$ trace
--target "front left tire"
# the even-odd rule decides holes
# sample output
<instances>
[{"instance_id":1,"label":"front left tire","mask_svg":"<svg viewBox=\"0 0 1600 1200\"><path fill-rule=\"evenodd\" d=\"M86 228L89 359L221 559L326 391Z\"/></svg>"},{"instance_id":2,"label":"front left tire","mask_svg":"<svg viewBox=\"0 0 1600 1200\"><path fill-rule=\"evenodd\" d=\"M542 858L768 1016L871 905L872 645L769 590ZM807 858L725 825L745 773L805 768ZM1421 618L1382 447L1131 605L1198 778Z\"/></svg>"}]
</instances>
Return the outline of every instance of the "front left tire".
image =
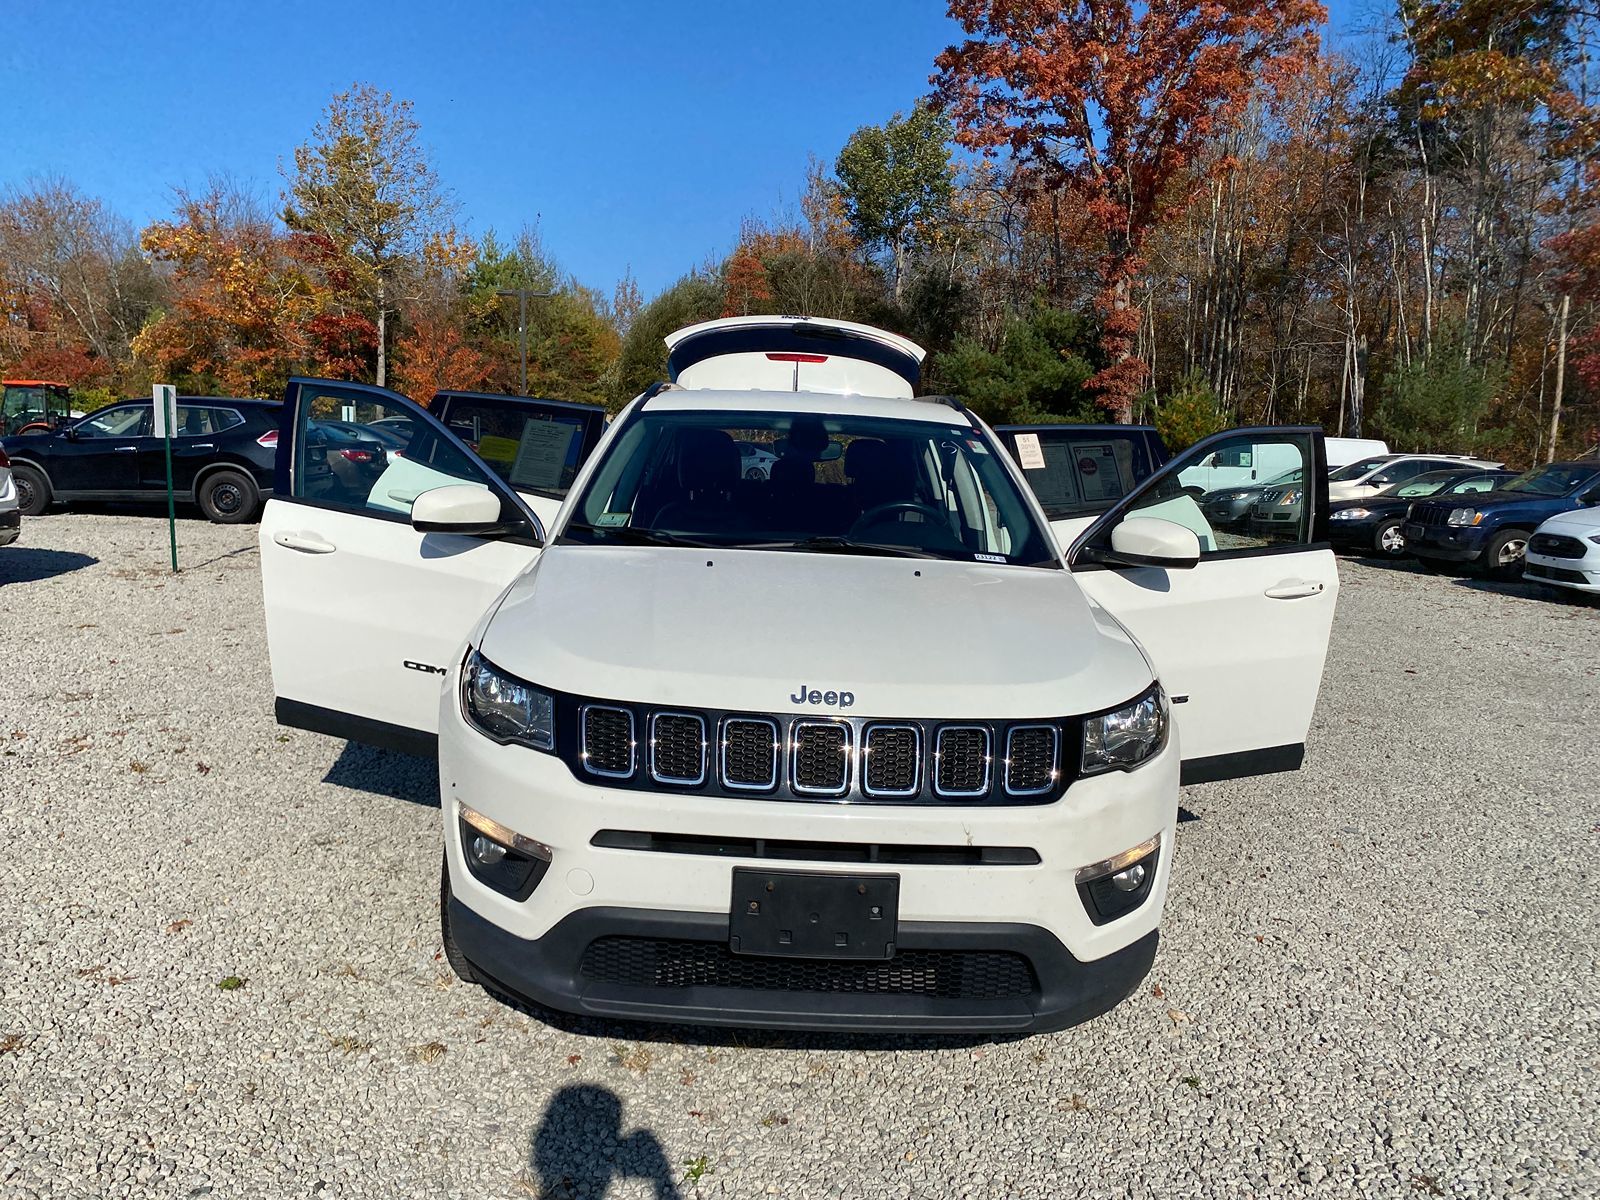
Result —
<instances>
[{"instance_id":1,"label":"front left tire","mask_svg":"<svg viewBox=\"0 0 1600 1200\"><path fill-rule=\"evenodd\" d=\"M1399 518L1381 522L1374 534L1373 544L1376 552L1384 558L1400 558L1406 555L1405 537L1401 527L1402 523Z\"/></svg>"},{"instance_id":2,"label":"front left tire","mask_svg":"<svg viewBox=\"0 0 1600 1200\"><path fill-rule=\"evenodd\" d=\"M214 472L203 480L198 491L197 500L203 512L213 523L232 524L248 522L256 513L260 505L259 495L253 482L245 473L232 469L225 469Z\"/></svg>"},{"instance_id":3,"label":"front left tire","mask_svg":"<svg viewBox=\"0 0 1600 1200\"><path fill-rule=\"evenodd\" d=\"M1502 581L1516 580L1522 574L1529 532L1519 529L1506 529L1496 534L1485 548L1480 559L1481 568L1487 578Z\"/></svg>"},{"instance_id":4,"label":"front left tire","mask_svg":"<svg viewBox=\"0 0 1600 1200\"><path fill-rule=\"evenodd\" d=\"M52 492L48 478L39 470L25 464L15 463L11 468L13 482L17 492L19 509L24 516L38 516L43 514L51 503Z\"/></svg>"}]
</instances>

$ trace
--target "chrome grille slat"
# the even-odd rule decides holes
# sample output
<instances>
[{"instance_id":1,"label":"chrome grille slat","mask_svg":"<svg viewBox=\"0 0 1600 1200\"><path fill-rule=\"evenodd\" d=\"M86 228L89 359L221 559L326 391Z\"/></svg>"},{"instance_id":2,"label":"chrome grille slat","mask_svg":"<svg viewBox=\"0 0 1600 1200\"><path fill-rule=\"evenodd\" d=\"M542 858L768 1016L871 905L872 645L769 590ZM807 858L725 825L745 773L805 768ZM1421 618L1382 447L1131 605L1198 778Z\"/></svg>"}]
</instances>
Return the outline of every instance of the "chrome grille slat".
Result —
<instances>
[{"instance_id":1,"label":"chrome grille slat","mask_svg":"<svg viewBox=\"0 0 1600 1200\"><path fill-rule=\"evenodd\" d=\"M913 796L920 790L921 774L921 735L917 725L876 723L867 726L863 736L861 776L862 790L866 796L884 798L903 798Z\"/></svg>"},{"instance_id":2,"label":"chrome grille slat","mask_svg":"<svg viewBox=\"0 0 1600 1200\"><path fill-rule=\"evenodd\" d=\"M723 785L731 789L745 791L769 791L777 787L781 738L777 722L769 718L753 717L729 717L723 720L720 742L720 772Z\"/></svg>"},{"instance_id":3,"label":"chrome grille slat","mask_svg":"<svg viewBox=\"0 0 1600 1200\"><path fill-rule=\"evenodd\" d=\"M946 797L976 797L988 793L990 780L991 732L987 726L971 724L942 725L937 732L934 767L934 787L937 794Z\"/></svg>"},{"instance_id":4,"label":"chrome grille slat","mask_svg":"<svg viewBox=\"0 0 1600 1200\"><path fill-rule=\"evenodd\" d=\"M698 786L706 781L706 721L697 714L673 711L660 711L652 714L650 720L650 776L658 782L687 786Z\"/></svg>"},{"instance_id":5,"label":"chrome grille slat","mask_svg":"<svg viewBox=\"0 0 1600 1200\"><path fill-rule=\"evenodd\" d=\"M633 713L628 709L609 705L589 704L580 709L581 746L580 755L586 770L595 775L607 778L627 778L633 775L635 767L635 741Z\"/></svg>"},{"instance_id":6,"label":"chrome grille slat","mask_svg":"<svg viewBox=\"0 0 1600 1200\"><path fill-rule=\"evenodd\" d=\"M852 727L844 722L820 720L796 720L790 729L790 787L799 795L836 797L845 795L851 786Z\"/></svg>"}]
</instances>

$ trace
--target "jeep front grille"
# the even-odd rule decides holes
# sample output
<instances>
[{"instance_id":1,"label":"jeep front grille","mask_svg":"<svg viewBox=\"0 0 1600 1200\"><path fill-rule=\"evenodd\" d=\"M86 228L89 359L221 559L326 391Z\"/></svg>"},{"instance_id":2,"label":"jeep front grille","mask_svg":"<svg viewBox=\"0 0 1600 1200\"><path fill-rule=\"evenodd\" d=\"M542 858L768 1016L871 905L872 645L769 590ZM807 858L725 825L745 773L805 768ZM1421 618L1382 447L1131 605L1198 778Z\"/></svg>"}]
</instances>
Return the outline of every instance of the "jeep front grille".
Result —
<instances>
[{"instance_id":1,"label":"jeep front grille","mask_svg":"<svg viewBox=\"0 0 1600 1200\"><path fill-rule=\"evenodd\" d=\"M984 725L948 725L940 728L935 756L935 789L940 795L950 797L973 797L987 793L990 773L990 730Z\"/></svg>"},{"instance_id":2,"label":"jeep front grille","mask_svg":"<svg viewBox=\"0 0 1600 1200\"><path fill-rule=\"evenodd\" d=\"M698 715L678 712L658 712L651 717L650 751L651 775L657 782L695 786L705 782L706 721Z\"/></svg>"},{"instance_id":3,"label":"jeep front grille","mask_svg":"<svg viewBox=\"0 0 1600 1200\"><path fill-rule=\"evenodd\" d=\"M1005 791L1012 796L1036 795L1050 791L1056 783L1059 739L1056 728L1050 724L1014 725L1007 735L1005 762Z\"/></svg>"},{"instance_id":4,"label":"jeep front grille","mask_svg":"<svg viewBox=\"0 0 1600 1200\"><path fill-rule=\"evenodd\" d=\"M737 790L769 791L778 784L780 741L777 723L770 718L726 718L723 724L721 758L722 783L729 788Z\"/></svg>"},{"instance_id":5,"label":"jeep front grille","mask_svg":"<svg viewBox=\"0 0 1600 1200\"><path fill-rule=\"evenodd\" d=\"M908 797L916 794L921 784L920 733L916 726L901 724L872 724L866 728L863 750L863 791L870 797Z\"/></svg>"}]
</instances>

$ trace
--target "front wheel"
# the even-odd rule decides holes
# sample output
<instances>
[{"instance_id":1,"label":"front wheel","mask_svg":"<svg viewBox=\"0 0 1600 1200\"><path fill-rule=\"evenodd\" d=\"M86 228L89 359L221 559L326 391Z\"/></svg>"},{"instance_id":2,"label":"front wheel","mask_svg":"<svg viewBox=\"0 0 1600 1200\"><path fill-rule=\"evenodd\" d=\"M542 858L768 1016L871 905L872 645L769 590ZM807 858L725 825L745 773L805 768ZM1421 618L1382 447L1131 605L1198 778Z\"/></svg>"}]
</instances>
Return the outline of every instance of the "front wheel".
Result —
<instances>
[{"instance_id":1,"label":"front wheel","mask_svg":"<svg viewBox=\"0 0 1600 1200\"><path fill-rule=\"evenodd\" d=\"M18 498L19 509L24 516L38 516L45 512L51 501L52 493L48 478L36 468L22 464L13 464L11 471Z\"/></svg>"},{"instance_id":2,"label":"front wheel","mask_svg":"<svg viewBox=\"0 0 1600 1200\"><path fill-rule=\"evenodd\" d=\"M449 906L452 893L449 882L447 853L441 860L440 903L440 930L444 957L454 974L464 982L478 984L482 982L476 970L455 941L451 924Z\"/></svg>"},{"instance_id":3,"label":"front wheel","mask_svg":"<svg viewBox=\"0 0 1600 1200\"><path fill-rule=\"evenodd\" d=\"M1401 520L1395 519L1381 523L1374 534L1374 547L1379 554L1387 558L1400 558L1406 554L1406 543Z\"/></svg>"},{"instance_id":4,"label":"front wheel","mask_svg":"<svg viewBox=\"0 0 1600 1200\"><path fill-rule=\"evenodd\" d=\"M1507 529L1496 534L1485 548L1480 560L1485 575L1490 578L1504 581L1518 579L1522 574L1529 535L1527 531L1516 529Z\"/></svg>"},{"instance_id":5,"label":"front wheel","mask_svg":"<svg viewBox=\"0 0 1600 1200\"><path fill-rule=\"evenodd\" d=\"M242 472L226 468L207 476L201 484L196 498L203 512L212 522L227 524L242 523L249 520L255 513L259 505L258 495L253 481Z\"/></svg>"}]
</instances>

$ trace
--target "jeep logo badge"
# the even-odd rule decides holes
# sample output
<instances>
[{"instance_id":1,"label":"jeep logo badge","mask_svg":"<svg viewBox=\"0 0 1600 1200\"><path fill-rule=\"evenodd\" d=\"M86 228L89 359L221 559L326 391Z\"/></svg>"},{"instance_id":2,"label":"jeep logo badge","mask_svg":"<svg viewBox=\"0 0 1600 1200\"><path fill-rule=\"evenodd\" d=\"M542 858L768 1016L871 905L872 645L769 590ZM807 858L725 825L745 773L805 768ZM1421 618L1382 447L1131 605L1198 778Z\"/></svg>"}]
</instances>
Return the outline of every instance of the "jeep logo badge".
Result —
<instances>
[{"instance_id":1,"label":"jeep logo badge","mask_svg":"<svg viewBox=\"0 0 1600 1200\"><path fill-rule=\"evenodd\" d=\"M802 683L797 692L789 697L792 703L799 705L804 704L834 706L845 708L853 706L855 702L854 692L844 691L808 689L807 685Z\"/></svg>"}]
</instances>

